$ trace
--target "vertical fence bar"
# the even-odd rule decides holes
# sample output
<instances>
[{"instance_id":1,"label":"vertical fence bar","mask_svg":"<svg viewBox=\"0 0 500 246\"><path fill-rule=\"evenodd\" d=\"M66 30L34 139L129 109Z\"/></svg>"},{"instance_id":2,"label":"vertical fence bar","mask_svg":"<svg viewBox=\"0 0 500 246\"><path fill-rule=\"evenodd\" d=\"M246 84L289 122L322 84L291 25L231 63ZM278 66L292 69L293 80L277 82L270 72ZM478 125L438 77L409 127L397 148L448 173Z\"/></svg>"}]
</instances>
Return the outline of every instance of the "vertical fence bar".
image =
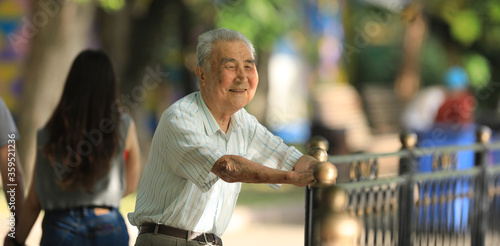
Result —
<instances>
[{"instance_id":1,"label":"vertical fence bar","mask_svg":"<svg viewBox=\"0 0 500 246\"><path fill-rule=\"evenodd\" d=\"M305 194L305 231L304 238L305 242L304 245L307 246L311 246L312 244L312 207L311 207L313 203L312 198L313 200L312 192L309 187L306 187Z\"/></svg>"},{"instance_id":2,"label":"vertical fence bar","mask_svg":"<svg viewBox=\"0 0 500 246\"><path fill-rule=\"evenodd\" d=\"M413 244L412 239L412 212L414 208L414 185L413 176L415 172L417 163L415 157L411 154L406 157L401 157L399 165L399 175L406 176L406 183L401 186L399 196L399 220L398 245L403 246L409 246ZM414 133L407 132L401 134L401 138L402 148L411 151L415 148L417 141L417 135Z\"/></svg>"},{"instance_id":3,"label":"vertical fence bar","mask_svg":"<svg viewBox=\"0 0 500 246\"><path fill-rule=\"evenodd\" d=\"M312 238L313 234L313 230L314 222L313 224L314 212L315 208L313 207L314 203L314 195L313 190L309 187L305 187L305 223L304 246L312 246L313 239ZM307 154L317 159L318 161L323 162L327 161L328 157L327 152L329 148L329 144L327 140L320 136L315 136L310 139L306 145L307 150Z\"/></svg>"},{"instance_id":4,"label":"vertical fence bar","mask_svg":"<svg viewBox=\"0 0 500 246\"><path fill-rule=\"evenodd\" d=\"M423 192L422 186L423 188L422 183L417 183L418 187L417 200L415 208L415 214L413 218L413 227L415 228L414 233L415 236L413 240L414 245L419 245L418 243L418 239L420 239L421 230L421 226L418 224L421 223L420 217L422 216L422 211L423 195L422 190Z\"/></svg>"},{"instance_id":5,"label":"vertical fence bar","mask_svg":"<svg viewBox=\"0 0 500 246\"><path fill-rule=\"evenodd\" d=\"M395 230L397 230L398 226L397 224L398 220L397 212L398 210L398 206L397 208L399 198L398 196L400 187L396 185L392 186L391 187L391 193L390 206L392 217L390 225L390 231L391 245L396 245L397 238Z\"/></svg>"},{"instance_id":6,"label":"vertical fence bar","mask_svg":"<svg viewBox=\"0 0 500 246\"><path fill-rule=\"evenodd\" d=\"M489 206L488 195L488 177L487 173L488 157L489 152L487 146L485 146L489 143L491 136L491 130L485 126L480 126L476 132L477 142L482 144L484 147L483 149L477 152L476 156L475 165L480 168L480 173L476 180L476 187L474 195L475 202L474 202L476 214L476 219L475 228L473 228L471 241L473 245L484 246L485 242L488 224L487 222Z\"/></svg>"}]
</instances>

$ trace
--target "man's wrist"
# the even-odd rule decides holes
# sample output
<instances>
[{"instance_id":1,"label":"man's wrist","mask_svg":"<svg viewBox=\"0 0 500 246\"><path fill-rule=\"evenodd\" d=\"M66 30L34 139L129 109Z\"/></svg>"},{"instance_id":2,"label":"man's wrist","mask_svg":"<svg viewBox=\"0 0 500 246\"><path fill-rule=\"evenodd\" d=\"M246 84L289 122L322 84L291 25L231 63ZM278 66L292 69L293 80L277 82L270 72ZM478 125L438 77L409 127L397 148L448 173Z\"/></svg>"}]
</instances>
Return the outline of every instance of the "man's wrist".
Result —
<instances>
[{"instance_id":1,"label":"man's wrist","mask_svg":"<svg viewBox=\"0 0 500 246\"><path fill-rule=\"evenodd\" d=\"M286 182L283 183L293 184L291 185L297 185L297 181L298 173L295 169L294 171L290 171L286 172Z\"/></svg>"}]
</instances>

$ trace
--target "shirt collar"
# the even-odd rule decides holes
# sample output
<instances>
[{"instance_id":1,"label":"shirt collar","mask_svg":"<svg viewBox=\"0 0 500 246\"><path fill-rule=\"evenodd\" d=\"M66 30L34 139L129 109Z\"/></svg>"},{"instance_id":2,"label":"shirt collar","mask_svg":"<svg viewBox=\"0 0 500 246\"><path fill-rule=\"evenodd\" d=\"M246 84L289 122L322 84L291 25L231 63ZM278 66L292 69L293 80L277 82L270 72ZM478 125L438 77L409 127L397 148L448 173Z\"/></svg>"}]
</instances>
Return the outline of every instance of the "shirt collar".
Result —
<instances>
[{"instance_id":1,"label":"shirt collar","mask_svg":"<svg viewBox=\"0 0 500 246\"><path fill-rule=\"evenodd\" d=\"M198 100L201 110L204 125L206 133L210 135L212 135L216 133L219 129L222 133L222 130L206 105L202 97L200 92L197 93ZM233 130L240 127L241 125L238 121L236 115L242 110L240 110L231 116L231 121L228 128L228 131Z\"/></svg>"}]
</instances>

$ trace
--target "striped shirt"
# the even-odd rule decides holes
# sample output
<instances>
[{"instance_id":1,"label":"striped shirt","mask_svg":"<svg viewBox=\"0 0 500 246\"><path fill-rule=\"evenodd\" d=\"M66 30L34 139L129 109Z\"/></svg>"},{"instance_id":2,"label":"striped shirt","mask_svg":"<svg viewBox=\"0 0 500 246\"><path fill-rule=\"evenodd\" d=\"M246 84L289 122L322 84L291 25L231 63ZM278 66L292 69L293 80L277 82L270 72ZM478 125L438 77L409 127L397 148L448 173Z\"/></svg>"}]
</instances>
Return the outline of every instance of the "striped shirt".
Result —
<instances>
[{"instance_id":1,"label":"striped shirt","mask_svg":"<svg viewBox=\"0 0 500 246\"><path fill-rule=\"evenodd\" d=\"M241 188L241 183L226 183L211 172L214 163L221 157L225 155L238 155L262 164L268 167L290 171L302 155L298 150L283 143L282 139L272 134L244 109L239 110L232 116L227 133L223 132L205 104L199 92L195 92L181 99L168 108L162 115L153 138L152 144L146 165L139 185L135 211L127 215L132 225L139 226L144 223L155 223L200 232L213 233L220 236L227 228ZM280 185L269 184L276 190Z\"/></svg>"}]
</instances>

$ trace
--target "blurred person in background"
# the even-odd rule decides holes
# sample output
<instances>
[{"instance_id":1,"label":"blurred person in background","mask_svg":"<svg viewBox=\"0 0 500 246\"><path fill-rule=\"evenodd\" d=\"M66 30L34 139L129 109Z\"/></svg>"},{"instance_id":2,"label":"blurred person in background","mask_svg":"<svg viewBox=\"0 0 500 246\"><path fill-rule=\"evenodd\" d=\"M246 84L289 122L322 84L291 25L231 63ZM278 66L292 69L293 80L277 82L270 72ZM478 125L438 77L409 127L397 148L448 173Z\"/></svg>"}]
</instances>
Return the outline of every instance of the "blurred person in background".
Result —
<instances>
[{"instance_id":1,"label":"blurred person in background","mask_svg":"<svg viewBox=\"0 0 500 246\"><path fill-rule=\"evenodd\" d=\"M436 118L437 113L441 105L445 99L445 88L442 86L430 86L419 91L410 101L405 107L402 114L402 123L403 127L407 130L418 132L425 132L430 130L434 125Z\"/></svg>"},{"instance_id":2,"label":"blurred person in background","mask_svg":"<svg viewBox=\"0 0 500 246\"><path fill-rule=\"evenodd\" d=\"M46 125L38 131L35 169L30 189L16 229L16 239L5 241L11 245L23 245L42 208L46 212L41 226L43 231L40 245L116 245L129 245L129 236L125 222L118 210L122 197L136 190L140 163L140 155L135 125L130 115L119 112L117 105L117 81L111 61L105 52L100 51L85 50L76 57L69 72L60 102Z\"/></svg>"},{"instance_id":3,"label":"blurred person in background","mask_svg":"<svg viewBox=\"0 0 500 246\"><path fill-rule=\"evenodd\" d=\"M131 224L139 227L139 235L135 245L222 245L221 236L229 224L241 187L241 182L250 183L265 183L277 189L282 183L304 186L313 183L311 167L318 162L313 157L304 155L294 148L284 144L282 139L272 134L243 108L253 99L258 83L258 75L256 67L255 52L252 44L242 33L223 28L204 33L199 38L197 48L197 66L195 71L199 81L200 90L184 97L164 111L154 135L147 163L139 186L135 211L128 216Z\"/></svg>"},{"instance_id":4,"label":"blurred person in background","mask_svg":"<svg viewBox=\"0 0 500 246\"><path fill-rule=\"evenodd\" d=\"M468 91L468 76L464 69L458 66L455 66L448 69L443 79L444 86L440 85L432 86L426 88L420 91L406 106L402 115L402 123L405 129L420 132L426 132L431 130L437 126L458 130L460 127L472 124L474 120L474 115L475 99L472 94Z\"/></svg>"},{"instance_id":5,"label":"blurred person in background","mask_svg":"<svg viewBox=\"0 0 500 246\"><path fill-rule=\"evenodd\" d=\"M403 114L403 124L407 130L413 131L418 134L418 141L417 146L422 147L430 147L450 145L467 145L475 142L475 128L474 119L475 99L468 89L468 76L465 70L458 66L453 66L448 69L443 77L444 86L432 86L425 89L418 93L414 99L408 104ZM422 172L429 172L444 169L462 169L469 168L473 165L474 155L473 151L460 151L451 155L445 162L442 157L430 155L419 157L419 162L417 167L417 171Z\"/></svg>"},{"instance_id":6,"label":"blurred person in background","mask_svg":"<svg viewBox=\"0 0 500 246\"><path fill-rule=\"evenodd\" d=\"M24 187L23 172L16 149L16 141L20 138L14 121L10 112L2 98L0 96L0 168L3 188L7 203L12 216L9 216L9 234L11 228L13 229L24 202L24 194L25 190Z\"/></svg>"},{"instance_id":7,"label":"blurred person in background","mask_svg":"<svg viewBox=\"0 0 500 246\"><path fill-rule=\"evenodd\" d=\"M475 97L468 91L468 76L465 70L458 66L454 66L447 71L445 80L447 89L445 93L445 97L438 110L436 115L435 122L437 124L447 124L451 127L456 130L464 126L471 125L474 121Z\"/></svg>"}]
</instances>

